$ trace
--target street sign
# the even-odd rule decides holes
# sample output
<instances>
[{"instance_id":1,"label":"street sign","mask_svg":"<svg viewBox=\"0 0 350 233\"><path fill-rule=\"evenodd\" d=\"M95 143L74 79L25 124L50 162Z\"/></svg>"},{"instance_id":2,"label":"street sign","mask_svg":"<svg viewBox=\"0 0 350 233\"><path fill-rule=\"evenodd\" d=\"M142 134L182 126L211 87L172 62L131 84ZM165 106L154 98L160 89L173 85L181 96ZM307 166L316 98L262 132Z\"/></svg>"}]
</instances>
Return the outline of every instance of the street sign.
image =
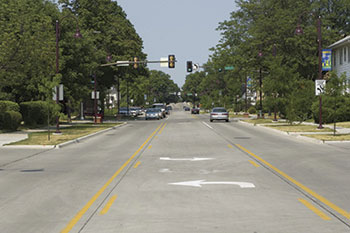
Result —
<instances>
[{"instance_id":1,"label":"street sign","mask_svg":"<svg viewBox=\"0 0 350 233\"><path fill-rule=\"evenodd\" d=\"M91 95L91 99L95 99L95 95L95 91L92 91ZM96 99L99 99L99 91L96 91L96 96L97 98Z\"/></svg>"},{"instance_id":2,"label":"street sign","mask_svg":"<svg viewBox=\"0 0 350 233\"><path fill-rule=\"evenodd\" d=\"M128 61L117 61L116 64L118 66L129 66L130 62Z\"/></svg>"},{"instance_id":3,"label":"street sign","mask_svg":"<svg viewBox=\"0 0 350 233\"><path fill-rule=\"evenodd\" d=\"M59 101L63 101L64 99L64 98L63 83L62 85L61 83L58 87L59 91ZM53 100L56 101L57 97L56 95L57 87L56 85L53 89Z\"/></svg>"},{"instance_id":4,"label":"street sign","mask_svg":"<svg viewBox=\"0 0 350 233\"><path fill-rule=\"evenodd\" d=\"M200 64L193 64L193 70L198 70L200 66L198 65Z\"/></svg>"},{"instance_id":5,"label":"street sign","mask_svg":"<svg viewBox=\"0 0 350 233\"><path fill-rule=\"evenodd\" d=\"M227 66L223 69L228 70L234 70L234 67L232 66Z\"/></svg>"},{"instance_id":6,"label":"street sign","mask_svg":"<svg viewBox=\"0 0 350 233\"><path fill-rule=\"evenodd\" d=\"M192 96L192 93L187 93L187 96Z\"/></svg>"},{"instance_id":7,"label":"street sign","mask_svg":"<svg viewBox=\"0 0 350 233\"><path fill-rule=\"evenodd\" d=\"M160 60L160 67L168 67L168 57L161 57Z\"/></svg>"},{"instance_id":8,"label":"street sign","mask_svg":"<svg viewBox=\"0 0 350 233\"><path fill-rule=\"evenodd\" d=\"M315 92L316 96L318 96L324 93L325 88L326 84L326 80L315 80Z\"/></svg>"}]
</instances>

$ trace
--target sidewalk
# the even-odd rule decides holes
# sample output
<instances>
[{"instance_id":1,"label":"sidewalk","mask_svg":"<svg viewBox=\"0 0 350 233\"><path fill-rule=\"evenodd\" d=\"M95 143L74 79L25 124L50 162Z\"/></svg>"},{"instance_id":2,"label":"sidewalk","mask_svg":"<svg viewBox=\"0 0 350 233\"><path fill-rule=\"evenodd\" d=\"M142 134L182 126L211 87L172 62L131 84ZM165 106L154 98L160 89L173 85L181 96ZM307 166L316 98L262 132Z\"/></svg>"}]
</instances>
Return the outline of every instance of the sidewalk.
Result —
<instances>
[{"instance_id":1,"label":"sidewalk","mask_svg":"<svg viewBox=\"0 0 350 233\"><path fill-rule=\"evenodd\" d=\"M350 145L350 141L345 141L347 140L341 141L325 141L309 137L302 135L321 134L333 134L333 132L287 132L269 127L265 125L274 125L274 123L261 124L257 124L255 125L251 123L245 122L239 119L239 123L246 124L255 127L259 127L278 133L289 136L292 136L297 138L301 140L315 143L319 144L323 144L344 143L349 143ZM336 127L336 130L337 134L350 134L350 128ZM318 126L318 124L306 122L301 123L307 125L311 125ZM333 126L331 125L323 125L323 127L332 129L333 131ZM300 122L295 122L298 123Z\"/></svg>"},{"instance_id":2,"label":"sidewalk","mask_svg":"<svg viewBox=\"0 0 350 233\"><path fill-rule=\"evenodd\" d=\"M79 142L90 137L100 134L113 129L123 126L127 124L127 122L121 122L121 124L116 126L111 127L85 136L68 141L62 143L57 145L27 145L3 146L10 143L11 143L20 141L28 138L28 134L34 132L47 132L47 129L41 128L43 129L33 129L8 133L0 133L0 149L1 147L12 148L60 148L66 146L70 144ZM69 127L72 125L61 125L61 127L59 128ZM52 133L55 129L55 127L49 127L52 131ZM91 123L91 121L86 121L82 123ZM80 124L82 121L79 121Z\"/></svg>"},{"instance_id":3,"label":"sidewalk","mask_svg":"<svg viewBox=\"0 0 350 233\"><path fill-rule=\"evenodd\" d=\"M0 147L6 144L8 144L14 142L20 141L28 138L28 133L20 131L18 132L8 133L0 134Z\"/></svg>"}]
</instances>

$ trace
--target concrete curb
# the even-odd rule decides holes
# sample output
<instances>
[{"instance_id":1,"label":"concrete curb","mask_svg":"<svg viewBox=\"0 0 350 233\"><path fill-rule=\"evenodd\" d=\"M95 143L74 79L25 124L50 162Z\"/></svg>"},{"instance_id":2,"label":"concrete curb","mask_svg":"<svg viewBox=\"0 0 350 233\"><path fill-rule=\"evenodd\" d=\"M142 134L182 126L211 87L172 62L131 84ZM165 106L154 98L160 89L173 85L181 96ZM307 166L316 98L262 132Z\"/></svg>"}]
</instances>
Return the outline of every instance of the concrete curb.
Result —
<instances>
[{"instance_id":1,"label":"concrete curb","mask_svg":"<svg viewBox=\"0 0 350 233\"><path fill-rule=\"evenodd\" d=\"M84 140L89 138L106 132L123 126L127 124L127 122L125 122L119 125L115 126L114 126L110 128L93 133L76 139L59 144L54 146L55 149L59 149L67 146L74 143L78 143Z\"/></svg>"},{"instance_id":2,"label":"concrete curb","mask_svg":"<svg viewBox=\"0 0 350 233\"><path fill-rule=\"evenodd\" d=\"M9 148L14 149L12 148L19 149L59 149L67 146L74 143L78 143L84 140L89 138L106 132L123 126L127 124L127 122L122 123L122 124L96 132L79 138L69 141L56 145L13 145L3 146L3 148Z\"/></svg>"}]
</instances>

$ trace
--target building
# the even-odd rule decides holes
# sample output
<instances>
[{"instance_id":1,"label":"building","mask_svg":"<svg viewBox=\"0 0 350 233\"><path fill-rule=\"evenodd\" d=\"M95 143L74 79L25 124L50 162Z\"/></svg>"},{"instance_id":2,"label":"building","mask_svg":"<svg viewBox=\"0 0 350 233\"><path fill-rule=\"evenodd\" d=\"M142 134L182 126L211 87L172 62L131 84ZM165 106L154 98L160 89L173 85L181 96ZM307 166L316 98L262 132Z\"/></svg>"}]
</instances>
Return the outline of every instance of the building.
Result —
<instances>
[{"instance_id":1,"label":"building","mask_svg":"<svg viewBox=\"0 0 350 233\"><path fill-rule=\"evenodd\" d=\"M338 77L344 73L348 77L350 77L350 36L348 36L334 43L328 47L328 48L332 50L332 70L335 71L338 76Z\"/></svg>"}]
</instances>

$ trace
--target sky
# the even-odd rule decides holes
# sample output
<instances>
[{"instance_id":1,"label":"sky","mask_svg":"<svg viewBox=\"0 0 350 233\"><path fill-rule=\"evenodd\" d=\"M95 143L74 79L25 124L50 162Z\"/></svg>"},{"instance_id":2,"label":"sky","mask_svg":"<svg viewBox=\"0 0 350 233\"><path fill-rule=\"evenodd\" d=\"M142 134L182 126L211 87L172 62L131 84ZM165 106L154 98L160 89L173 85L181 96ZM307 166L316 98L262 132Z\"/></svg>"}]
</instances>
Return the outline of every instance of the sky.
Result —
<instances>
[{"instance_id":1,"label":"sky","mask_svg":"<svg viewBox=\"0 0 350 233\"><path fill-rule=\"evenodd\" d=\"M117 2L123 9L139 35L143 39L144 51L148 56L147 60L158 60L162 57L167 57L171 54L175 55L177 61L175 69L163 68L158 64L148 64L149 69L160 70L170 75L172 80L180 87L184 84L187 73L186 68L186 62L190 61L201 65L207 62L211 53L209 49L216 46L221 38L220 32L215 30L219 25L219 23L229 19L231 13L237 9L234 0L117 0Z\"/></svg>"}]
</instances>

